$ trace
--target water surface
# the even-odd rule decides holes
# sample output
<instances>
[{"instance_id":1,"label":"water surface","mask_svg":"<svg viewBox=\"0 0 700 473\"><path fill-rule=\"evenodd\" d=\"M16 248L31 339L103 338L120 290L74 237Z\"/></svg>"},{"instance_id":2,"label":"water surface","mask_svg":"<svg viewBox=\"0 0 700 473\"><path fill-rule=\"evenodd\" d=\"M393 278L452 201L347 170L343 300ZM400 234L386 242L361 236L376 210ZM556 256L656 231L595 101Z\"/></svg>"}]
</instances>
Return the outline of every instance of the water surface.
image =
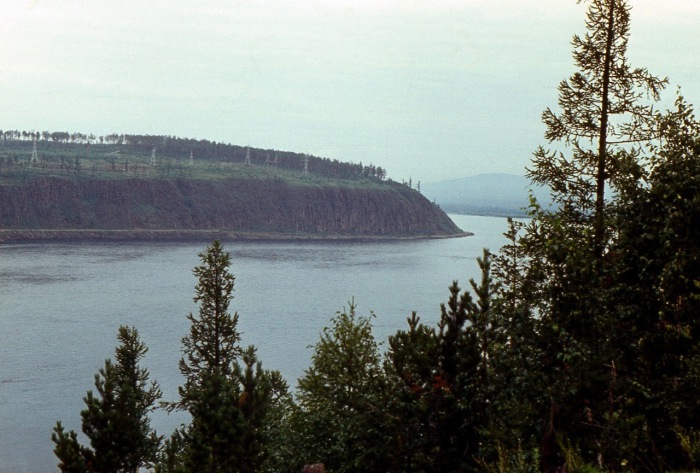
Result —
<instances>
[{"instance_id":1,"label":"water surface","mask_svg":"<svg viewBox=\"0 0 700 473\"><path fill-rule=\"evenodd\" d=\"M166 399L174 400L182 380L176 365L181 355L181 338L188 332L187 313L198 309L192 301L196 280L191 271L205 245L189 243L72 243L0 245L0 473L37 473L57 470L50 434L58 419L69 429L80 430L80 412L86 391L93 388L94 374L113 353L119 324L135 326L150 349L143 364L161 385ZM491 217L451 216L462 229L473 232L474 236L456 239L361 243L322 242L224 242L225 249L232 254L232 272L236 277L232 310L238 312L244 345L254 344L265 368L280 370L292 387L308 365L314 343L335 312L344 309L353 298L360 313L375 312L375 334L380 341L406 325L405 320L415 309L425 322L435 323L439 316L439 304L447 299L449 286L455 278L466 288L469 277L478 278L477 258L485 246L495 251L504 241L505 219ZM181 415L154 414L153 425L165 436L187 418Z\"/></svg>"}]
</instances>

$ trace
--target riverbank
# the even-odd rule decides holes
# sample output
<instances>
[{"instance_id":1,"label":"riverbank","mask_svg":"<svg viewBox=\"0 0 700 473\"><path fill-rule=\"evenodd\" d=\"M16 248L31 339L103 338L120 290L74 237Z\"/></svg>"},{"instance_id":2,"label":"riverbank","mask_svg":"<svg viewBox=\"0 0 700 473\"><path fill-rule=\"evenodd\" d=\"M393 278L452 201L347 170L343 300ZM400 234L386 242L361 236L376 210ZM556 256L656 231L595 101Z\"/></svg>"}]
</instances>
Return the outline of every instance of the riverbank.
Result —
<instances>
[{"instance_id":1,"label":"riverbank","mask_svg":"<svg viewBox=\"0 0 700 473\"><path fill-rule=\"evenodd\" d=\"M185 241L195 241L210 242L214 240L229 241L318 241L322 242L335 241L394 241L460 238L474 235L470 232L466 232L444 235L373 235L313 234L264 232L255 232L220 230L201 230L183 229L179 230L167 229L162 230L146 229L120 230L70 229L65 230L45 229L13 229L9 230L0 230L0 243L54 242L59 241L162 241L166 242Z\"/></svg>"}]
</instances>

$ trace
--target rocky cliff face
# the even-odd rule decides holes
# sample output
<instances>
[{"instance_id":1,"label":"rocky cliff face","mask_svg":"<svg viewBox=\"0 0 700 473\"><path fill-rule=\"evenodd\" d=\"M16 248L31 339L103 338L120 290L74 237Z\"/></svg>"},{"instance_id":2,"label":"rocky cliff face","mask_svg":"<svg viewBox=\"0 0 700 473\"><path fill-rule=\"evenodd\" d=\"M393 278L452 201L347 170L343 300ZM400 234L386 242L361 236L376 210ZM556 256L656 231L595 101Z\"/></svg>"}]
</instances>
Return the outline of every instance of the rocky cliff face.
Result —
<instances>
[{"instance_id":1,"label":"rocky cliff face","mask_svg":"<svg viewBox=\"0 0 700 473\"><path fill-rule=\"evenodd\" d=\"M380 188L368 189L331 186L327 187L294 186L283 180L235 180L201 181L181 179L86 179L51 177L39 177L21 185L0 185L0 229L23 230L215 230L290 234L366 236L444 236L457 234L461 232L443 212L419 193L401 185L388 183Z\"/></svg>"}]
</instances>

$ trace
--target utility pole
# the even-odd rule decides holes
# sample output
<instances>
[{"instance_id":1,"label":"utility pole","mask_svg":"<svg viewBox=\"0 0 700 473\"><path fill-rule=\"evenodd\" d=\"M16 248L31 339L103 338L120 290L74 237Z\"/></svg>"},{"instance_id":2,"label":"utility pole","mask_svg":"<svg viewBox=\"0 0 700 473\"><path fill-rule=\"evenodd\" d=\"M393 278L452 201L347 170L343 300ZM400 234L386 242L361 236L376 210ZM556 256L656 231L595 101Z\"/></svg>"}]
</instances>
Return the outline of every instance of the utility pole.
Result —
<instances>
[{"instance_id":1,"label":"utility pole","mask_svg":"<svg viewBox=\"0 0 700 473\"><path fill-rule=\"evenodd\" d=\"M31 167L36 164L38 164L37 142L37 141L36 137L35 139L34 137L33 143L33 147L32 154L30 159L29 166Z\"/></svg>"}]
</instances>

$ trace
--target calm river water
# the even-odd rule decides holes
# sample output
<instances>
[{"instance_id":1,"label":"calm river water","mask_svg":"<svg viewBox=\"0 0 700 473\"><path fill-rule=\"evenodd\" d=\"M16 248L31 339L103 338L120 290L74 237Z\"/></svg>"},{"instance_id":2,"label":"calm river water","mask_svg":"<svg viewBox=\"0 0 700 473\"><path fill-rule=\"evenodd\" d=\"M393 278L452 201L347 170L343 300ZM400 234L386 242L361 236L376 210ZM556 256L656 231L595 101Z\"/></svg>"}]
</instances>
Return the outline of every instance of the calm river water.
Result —
<instances>
[{"instance_id":1,"label":"calm river water","mask_svg":"<svg viewBox=\"0 0 700 473\"><path fill-rule=\"evenodd\" d=\"M119 325L135 325L150 350L143 363L162 387L165 400L175 400L181 377L176 365L181 355L180 339L188 332L186 314L198 310L192 301L196 280L191 271L199 262L198 255L206 245L187 243L76 243L0 245L0 473L41 473L58 470L49 435L58 419L68 428L79 431L83 395L93 387L94 375L107 358L112 357ZM434 323L439 318L439 305L446 300L450 283L457 278L465 288L470 277L479 278L476 260L485 246L496 251L504 242L505 218L453 215L456 224L476 235L457 239L396 242L349 243L223 242L232 257L232 272L236 275L235 298L230 308L239 313L244 345L254 344L265 368L280 370L293 388L309 363L312 346L331 317L354 299L361 313L375 312L375 334L380 341L406 325L406 319L414 309L424 321ZM152 420L159 433L167 436L186 418L157 412Z\"/></svg>"}]
</instances>

